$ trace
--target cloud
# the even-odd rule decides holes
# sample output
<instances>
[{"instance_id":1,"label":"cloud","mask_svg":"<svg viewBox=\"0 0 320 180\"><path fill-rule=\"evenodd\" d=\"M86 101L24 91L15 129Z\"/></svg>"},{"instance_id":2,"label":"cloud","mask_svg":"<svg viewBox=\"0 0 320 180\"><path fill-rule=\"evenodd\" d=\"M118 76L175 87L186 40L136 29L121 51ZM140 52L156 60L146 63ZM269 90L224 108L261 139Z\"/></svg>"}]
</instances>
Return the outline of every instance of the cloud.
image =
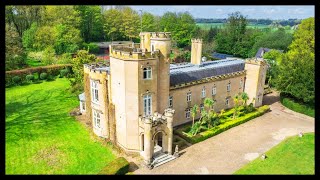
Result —
<instances>
[{"instance_id":1,"label":"cloud","mask_svg":"<svg viewBox=\"0 0 320 180\"><path fill-rule=\"evenodd\" d=\"M223 14L224 12L224 10L223 10L219 8L220 9L216 9L215 12L215 14Z\"/></svg>"},{"instance_id":2,"label":"cloud","mask_svg":"<svg viewBox=\"0 0 320 180\"><path fill-rule=\"evenodd\" d=\"M297 9L288 9L288 14L304 14L305 13L303 9L299 8L295 8Z\"/></svg>"}]
</instances>

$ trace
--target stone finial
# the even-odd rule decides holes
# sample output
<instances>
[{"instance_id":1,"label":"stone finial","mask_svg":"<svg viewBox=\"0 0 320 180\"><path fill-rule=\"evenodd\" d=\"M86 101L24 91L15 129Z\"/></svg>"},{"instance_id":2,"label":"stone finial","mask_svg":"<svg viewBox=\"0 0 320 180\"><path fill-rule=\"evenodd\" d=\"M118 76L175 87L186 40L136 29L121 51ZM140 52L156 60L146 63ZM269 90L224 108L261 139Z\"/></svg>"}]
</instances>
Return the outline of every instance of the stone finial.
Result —
<instances>
[{"instance_id":1,"label":"stone finial","mask_svg":"<svg viewBox=\"0 0 320 180\"><path fill-rule=\"evenodd\" d=\"M179 152L178 145L176 145L174 154L173 155L173 156L178 157L179 157Z\"/></svg>"},{"instance_id":2,"label":"stone finial","mask_svg":"<svg viewBox=\"0 0 320 180\"><path fill-rule=\"evenodd\" d=\"M170 108L166 108L168 109L165 109L165 116L170 117L171 116L172 117L175 112L175 110Z\"/></svg>"}]
</instances>

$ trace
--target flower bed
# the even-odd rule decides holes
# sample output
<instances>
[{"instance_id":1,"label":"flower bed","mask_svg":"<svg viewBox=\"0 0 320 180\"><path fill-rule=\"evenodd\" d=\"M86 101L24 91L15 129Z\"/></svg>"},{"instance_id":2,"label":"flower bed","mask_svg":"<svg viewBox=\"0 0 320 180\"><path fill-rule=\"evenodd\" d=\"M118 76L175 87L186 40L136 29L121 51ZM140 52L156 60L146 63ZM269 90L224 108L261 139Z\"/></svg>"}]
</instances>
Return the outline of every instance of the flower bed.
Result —
<instances>
[{"instance_id":1,"label":"flower bed","mask_svg":"<svg viewBox=\"0 0 320 180\"><path fill-rule=\"evenodd\" d=\"M268 105L265 105L258 108L254 111L243 116L239 117L235 119L232 119L232 117L228 117L227 119L223 119L220 121L223 123L219 125L207 130L200 133L194 136L193 136L188 133L191 127L191 125L187 125L184 127L178 129L174 132L182 138L191 143L194 144L202 141L218 134L238 125L239 125L252 119L262 115L270 109ZM229 111L224 114L225 115L230 115L233 114Z\"/></svg>"}]
</instances>

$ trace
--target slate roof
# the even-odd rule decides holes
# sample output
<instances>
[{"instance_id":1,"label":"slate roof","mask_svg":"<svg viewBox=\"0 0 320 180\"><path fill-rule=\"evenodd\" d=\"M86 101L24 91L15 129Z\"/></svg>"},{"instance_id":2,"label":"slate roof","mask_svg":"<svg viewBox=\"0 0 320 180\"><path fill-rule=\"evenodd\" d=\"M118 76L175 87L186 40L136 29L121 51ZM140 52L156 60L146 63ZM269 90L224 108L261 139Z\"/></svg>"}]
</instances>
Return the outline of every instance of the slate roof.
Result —
<instances>
[{"instance_id":1,"label":"slate roof","mask_svg":"<svg viewBox=\"0 0 320 180\"><path fill-rule=\"evenodd\" d=\"M245 66L245 62L243 60L235 59L224 59L222 60L210 61L204 62L200 65L195 65L190 63L178 64L171 64L170 67L170 86L174 86L180 84L194 81L209 77L221 75L236 72L243 71Z\"/></svg>"},{"instance_id":2,"label":"slate roof","mask_svg":"<svg viewBox=\"0 0 320 180\"><path fill-rule=\"evenodd\" d=\"M228 57L234 57L232 55L219 53L214 53L213 52L212 57L219 59L226 59Z\"/></svg>"},{"instance_id":3,"label":"slate roof","mask_svg":"<svg viewBox=\"0 0 320 180\"><path fill-rule=\"evenodd\" d=\"M79 95L79 100L81 101L85 101L85 96L84 92Z\"/></svg>"},{"instance_id":4,"label":"slate roof","mask_svg":"<svg viewBox=\"0 0 320 180\"><path fill-rule=\"evenodd\" d=\"M264 54L265 53L270 51L274 49L264 48L261 47L261 49L260 47L255 56L257 58L262 58ZM283 50L279 50L277 51L283 52Z\"/></svg>"}]
</instances>

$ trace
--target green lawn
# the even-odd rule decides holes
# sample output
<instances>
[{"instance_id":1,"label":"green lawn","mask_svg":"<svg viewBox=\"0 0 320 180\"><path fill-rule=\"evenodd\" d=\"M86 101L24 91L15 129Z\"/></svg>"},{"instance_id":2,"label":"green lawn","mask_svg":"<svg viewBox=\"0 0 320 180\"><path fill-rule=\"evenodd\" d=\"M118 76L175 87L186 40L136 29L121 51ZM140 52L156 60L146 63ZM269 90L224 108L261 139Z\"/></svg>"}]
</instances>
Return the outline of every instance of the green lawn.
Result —
<instances>
[{"instance_id":1,"label":"green lawn","mask_svg":"<svg viewBox=\"0 0 320 180\"><path fill-rule=\"evenodd\" d=\"M40 61L30 58L27 58L26 63L28 67L34 67L45 66L45 64Z\"/></svg>"},{"instance_id":2,"label":"green lawn","mask_svg":"<svg viewBox=\"0 0 320 180\"><path fill-rule=\"evenodd\" d=\"M77 96L71 94L66 90L69 86L68 80L64 78L60 79L59 78L54 81L15 87L7 88L5 93L6 101L6 149L5 154L6 174L96 174L111 161L116 158L108 147L91 136L88 130L73 117L69 116L69 111L78 106L78 101Z\"/></svg>"},{"instance_id":3,"label":"green lawn","mask_svg":"<svg viewBox=\"0 0 320 180\"><path fill-rule=\"evenodd\" d=\"M266 153L268 158L264 160L261 160L260 157L251 162L239 170L234 173L237 174L315 174L315 146L314 133L309 133L300 138L297 136L291 137L285 140L278 145L274 147Z\"/></svg>"}]
</instances>

